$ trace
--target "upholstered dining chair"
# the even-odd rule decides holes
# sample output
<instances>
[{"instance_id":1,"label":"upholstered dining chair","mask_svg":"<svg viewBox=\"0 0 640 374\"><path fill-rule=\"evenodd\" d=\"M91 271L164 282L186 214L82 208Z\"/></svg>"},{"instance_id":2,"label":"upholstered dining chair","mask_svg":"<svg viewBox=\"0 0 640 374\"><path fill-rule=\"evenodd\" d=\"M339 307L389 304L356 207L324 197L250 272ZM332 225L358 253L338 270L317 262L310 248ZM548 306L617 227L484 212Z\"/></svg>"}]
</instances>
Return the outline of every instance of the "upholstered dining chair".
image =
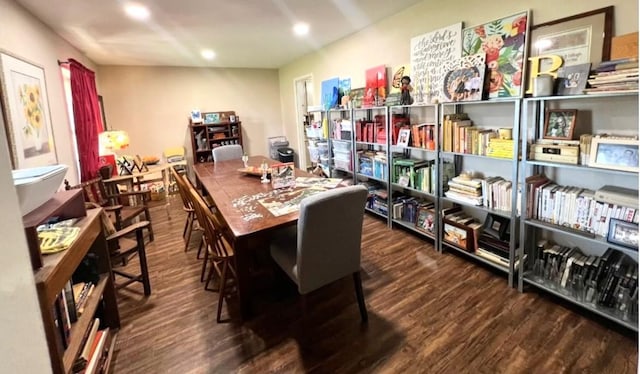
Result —
<instances>
[{"instance_id":1,"label":"upholstered dining chair","mask_svg":"<svg viewBox=\"0 0 640 374\"><path fill-rule=\"evenodd\" d=\"M211 265L204 288L208 289L209 284L213 278L214 270L219 278L219 296L216 319L219 324L221 321L221 313L224 300L233 285L232 281L237 282L237 275L233 264L234 260L234 251L232 246L225 238L223 234L224 226L215 213L211 211L205 201L194 188L189 188L192 198L195 211L199 223L204 229L204 242L206 250L203 266L203 274L209 261Z\"/></svg>"},{"instance_id":2,"label":"upholstered dining chair","mask_svg":"<svg viewBox=\"0 0 640 374\"><path fill-rule=\"evenodd\" d=\"M362 287L360 272L361 240L365 203L367 196L367 189L360 185L329 190L306 198L300 203L300 213L296 229L284 229L273 236L270 249L272 258L297 285L299 294L304 295L351 274L353 278L362 321L367 323L368 317Z\"/></svg>"},{"instance_id":3,"label":"upholstered dining chair","mask_svg":"<svg viewBox=\"0 0 640 374\"><path fill-rule=\"evenodd\" d=\"M241 159L243 155L243 151L242 146L237 144L231 145L225 145L213 148L212 151L213 161L215 162L224 161L228 160Z\"/></svg>"}]
</instances>

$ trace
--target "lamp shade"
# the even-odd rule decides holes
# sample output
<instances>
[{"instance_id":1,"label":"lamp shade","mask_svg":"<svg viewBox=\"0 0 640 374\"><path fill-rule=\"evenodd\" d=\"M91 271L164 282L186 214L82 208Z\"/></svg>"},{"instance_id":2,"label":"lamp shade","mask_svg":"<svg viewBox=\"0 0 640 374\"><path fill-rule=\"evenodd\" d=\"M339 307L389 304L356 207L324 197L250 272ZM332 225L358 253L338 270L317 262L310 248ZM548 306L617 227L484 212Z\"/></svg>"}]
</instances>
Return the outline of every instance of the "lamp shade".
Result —
<instances>
[{"instance_id":1,"label":"lamp shade","mask_svg":"<svg viewBox=\"0 0 640 374\"><path fill-rule=\"evenodd\" d=\"M106 131L99 134L99 140L100 154L104 154L104 151L114 151L124 149L129 146L129 137L127 131L117 130L112 130L110 131Z\"/></svg>"}]
</instances>

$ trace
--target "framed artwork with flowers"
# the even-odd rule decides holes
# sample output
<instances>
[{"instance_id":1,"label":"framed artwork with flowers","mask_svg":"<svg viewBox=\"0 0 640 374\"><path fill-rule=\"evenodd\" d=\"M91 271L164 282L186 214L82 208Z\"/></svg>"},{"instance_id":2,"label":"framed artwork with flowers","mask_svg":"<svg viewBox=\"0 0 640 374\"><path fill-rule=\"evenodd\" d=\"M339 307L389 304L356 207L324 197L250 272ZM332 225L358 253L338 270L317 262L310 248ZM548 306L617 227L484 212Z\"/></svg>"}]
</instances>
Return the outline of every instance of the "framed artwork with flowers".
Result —
<instances>
[{"instance_id":1,"label":"framed artwork with flowers","mask_svg":"<svg viewBox=\"0 0 640 374\"><path fill-rule=\"evenodd\" d=\"M1 70L0 89L9 145L12 153L12 163L14 169L51 165L57 163L45 78L44 69L41 67L3 51L0 51L0 66Z\"/></svg>"},{"instance_id":2,"label":"framed artwork with flowers","mask_svg":"<svg viewBox=\"0 0 640 374\"><path fill-rule=\"evenodd\" d=\"M485 88L490 99L495 98L521 97L523 93L523 68L525 59L529 12L525 11L516 14L463 30L462 44L462 56L468 56L482 53L486 54L487 73L485 79Z\"/></svg>"}]
</instances>

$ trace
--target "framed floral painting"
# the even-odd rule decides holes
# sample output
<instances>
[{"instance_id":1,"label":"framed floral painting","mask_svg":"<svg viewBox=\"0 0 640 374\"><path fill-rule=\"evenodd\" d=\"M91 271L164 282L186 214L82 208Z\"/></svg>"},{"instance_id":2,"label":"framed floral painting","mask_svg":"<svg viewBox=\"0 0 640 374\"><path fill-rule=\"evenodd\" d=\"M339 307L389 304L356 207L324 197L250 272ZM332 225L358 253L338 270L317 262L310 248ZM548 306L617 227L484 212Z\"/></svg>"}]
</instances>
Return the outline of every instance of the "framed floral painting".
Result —
<instances>
[{"instance_id":1,"label":"framed floral painting","mask_svg":"<svg viewBox=\"0 0 640 374\"><path fill-rule=\"evenodd\" d=\"M50 165L58 163L54 143L45 78L44 69L4 51L0 51L0 65L1 69L0 86L0 91L6 122L8 141L11 150L12 161L14 169Z\"/></svg>"},{"instance_id":2,"label":"framed floral painting","mask_svg":"<svg viewBox=\"0 0 640 374\"><path fill-rule=\"evenodd\" d=\"M463 30L462 47L462 56L468 56L482 53L486 54L487 71L485 81L485 88L489 93L489 98L521 97L523 92L522 86L523 78L523 69L525 58L529 14L528 10L523 12Z\"/></svg>"}]
</instances>

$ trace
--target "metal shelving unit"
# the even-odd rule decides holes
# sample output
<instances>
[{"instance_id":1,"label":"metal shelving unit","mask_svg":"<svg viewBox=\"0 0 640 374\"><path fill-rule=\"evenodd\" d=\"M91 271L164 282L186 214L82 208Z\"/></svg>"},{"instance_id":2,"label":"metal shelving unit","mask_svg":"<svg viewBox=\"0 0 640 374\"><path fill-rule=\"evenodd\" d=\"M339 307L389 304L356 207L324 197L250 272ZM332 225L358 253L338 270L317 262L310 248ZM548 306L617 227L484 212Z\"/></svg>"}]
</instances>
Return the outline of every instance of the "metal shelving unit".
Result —
<instances>
[{"instance_id":1,"label":"metal shelving unit","mask_svg":"<svg viewBox=\"0 0 640 374\"><path fill-rule=\"evenodd\" d=\"M514 141L512 158L499 158L475 154L447 151L443 151L443 142L439 141L439 163L438 180L439 212L447 205L461 206L473 216L482 215L486 219L487 214L491 213L510 219L509 258L509 263L506 267L476 254L460 249L441 240L443 236L444 218L439 214L440 228L437 241L441 252L446 248L455 250L507 273L509 287L513 287L516 279L516 260L518 217L517 203L518 199L518 188L517 184L519 169L518 158L521 153L520 142L521 98L510 98L506 99L495 99L483 101L442 103L439 133L441 137L444 130L443 124L446 116L455 113L462 113L468 110L476 111L481 107L489 107L489 111L483 111L480 115L474 114L470 117L476 127L496 130L500 128L510 128ZM482 162L480 171L485 172L490 163L498 162L503 164L507 170L500 173L493 171L491 176L498 175L511 182L511 194L512 208L508 211L498 210L463 202L455 199L446 197L443 176L444 158L453 158L455 166L455 175L460 175L469 160L477 164ZM511 120L510 127L503 123L492 123L495 115L500 115ZM486 178L490 175L482 175Z\"/></svg>"},{"instance_id":2,"label":"metal shelving unit","mask_svg":"<svg viewBox=\"0 0 640 374\"><path fill-rule=\"evenodd\" d=\"M529 98L523 100L523 125L521 147L525 151L530 144L543 137L545 114L546 109L578 108L578 119L575 130L578 134L603 133L612 133L616 135L622 131L622 135L637 135L638 113L638 91L626 93L569 96L560 96ZM634 189L638 189L638 173L625 171L603 169L577 164L566 164L528 159L528 153L523 152L520 180L523 190L521 205L522 212L526 212L528 200L526 182L528 176L543 173L553 182L558 180L558 185L576 186L580 188L595 189L607 184L612 184ZM551 239L560 245L576 247L575 242L579 242L578 248L586 255L601 256L607 248L616 249L633 259L637 266L638 258L638 251L609 242L604 238L588 232L579 231L532 218L524 217L520 223L520 247L518 251L521 257L533 252L539 239ZM574 295L570 286L562 287L538 276L534 276L533 265L535 259L531 257L532 261L519 263L518 289L523 293L525 284L540 291L549 293L637 332L638 328L637 314L629 319L612 308L585 302ZM590 114L581 117L582 112ZM564 183L558 179L565 179Z\"/></svg>"}]
</instances>

